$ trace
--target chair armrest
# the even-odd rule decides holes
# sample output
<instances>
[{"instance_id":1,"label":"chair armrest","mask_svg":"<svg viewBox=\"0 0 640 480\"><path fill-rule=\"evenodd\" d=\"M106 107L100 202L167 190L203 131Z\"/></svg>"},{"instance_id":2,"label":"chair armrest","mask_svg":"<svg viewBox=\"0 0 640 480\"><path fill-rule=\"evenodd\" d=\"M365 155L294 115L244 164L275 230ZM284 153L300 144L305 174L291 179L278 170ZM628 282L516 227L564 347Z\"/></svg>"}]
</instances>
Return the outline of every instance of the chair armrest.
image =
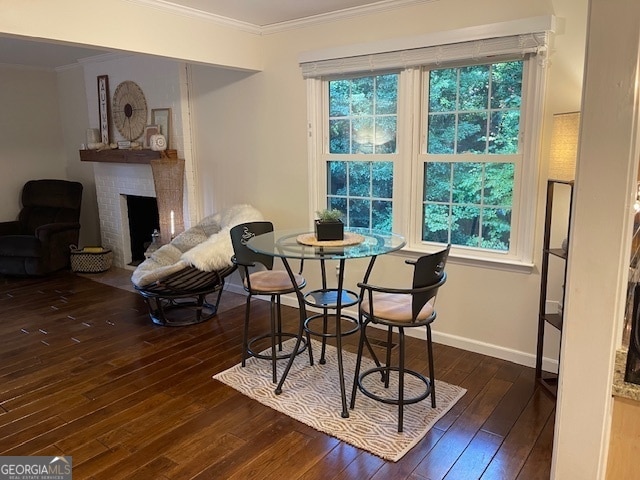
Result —
<instances>
[{"instance_id":1,"label":"chair armrest","mask_svg":"<svg viewBox=\"0 0 640 480\"><path fill-rule=\"evenodd\" d=\"M375 292L398 294L414 294L427 292L434 289L438 288L443 285L446 281L446 273L444 273L442 277L438 283L418 288L393 288L378 286L370 284L362 283L358 283L357 286L363 290L367 290L371 292L377 291Z\"/></svg>"},{"instance_id":2,"label":"chair armrest","mask_svg":"<svg viewBox=\"0 0 640 480\"><path fill-rule=\"evenodd\" d=\"M64 232L79 231L80 229L80 224L76 222L68 222L66 223L56 223L46 224L36 228L35 232L35 236L42 242L48 242L51 237L56 234Z\"/></svg>"},{"instance_id":3,"label":"chair armrest","mask_svg":"<svg viewBox=\"0 0 640 480\"><path fill-rule=\"evenodd\" d=\"M9 235L19 235L25 233L22 228L22 224L18 221L8 221L6 222L0 222L0 236Z\"/></svg>"},{"instance_id":4,"label":"chair armrest","mask_svg":"<svg viewBox=\"0 0 640 480\"><path fill-rule=\"evenodd\" d=\"M250 267L254 267L257 265L256 264L252 262L247 264L239 262L236 257L235 255L231 257L231 261L234 265L247 268Z\"/></svg>"}]
</instances>

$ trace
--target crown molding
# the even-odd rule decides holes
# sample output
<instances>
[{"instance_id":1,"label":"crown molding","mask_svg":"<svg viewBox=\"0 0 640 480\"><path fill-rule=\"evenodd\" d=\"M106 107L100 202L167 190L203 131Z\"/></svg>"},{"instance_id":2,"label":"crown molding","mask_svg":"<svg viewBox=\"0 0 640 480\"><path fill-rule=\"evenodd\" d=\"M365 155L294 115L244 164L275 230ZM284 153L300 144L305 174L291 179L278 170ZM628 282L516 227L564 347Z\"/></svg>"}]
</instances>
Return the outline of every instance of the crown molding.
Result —
<instances>
[{"instance_id":1,"label":"crown molding","mask_svg":"<svg viewBox=\"0 0 640 480\"><path fill-rule=\"evenodd\" d=\"M196 9L176 4L167 0L125 0L144 7L159 9L172 14L207 20L219 25L259 35L265 35L277 33L293 29L305 27L333 21L346 19L364 15L382 12L418 4L435 2L440 0L383 0L367 5L349 8L329 13L316 15L300 19L282 22L261 26L206 12Z\"/></svg>"},{"instance_id":2,"label":"crown molding","mask_svg":"<svg viewBox=\"0 0 640 480\"><path fill-rule=\"evenodd\" d=\"M316 15L296 20L287 21L264 26L261 32L264 35L278 33L289 30L317 25L328 22L342 20L365 15L380 13L405 7L415 5L426 3L433 3L440 0L383 0L375 3L362 6L352 7L328 13Z\"/></svg>"},{"instance_id":3,"label":"crown molding","mask_svg":"<svg viewBox=\"0 0 640 480\"><path fill-rule=\"evenodd\" d=\"M100 63L102 62L121 59L135 55L135 53L125 52L108 52L110 53L101 54L83 58L79 59L77 63L84 64Z\"/></svg>"},{"instance_id":4,"label":"crown molding","mask_svg":"<svg viewBox=\"0 0 640 480\"><path fill-rule=\"evenodd\" d=\"M222 26L233 28L246 32L261 35L262 31L261 27L256 25L213 14L189 7L176 4L166 0L125 0L131 3L137 4L141 6L162 10L168 13L194 18L203 19Z\"/></svg>"}]
</instances>

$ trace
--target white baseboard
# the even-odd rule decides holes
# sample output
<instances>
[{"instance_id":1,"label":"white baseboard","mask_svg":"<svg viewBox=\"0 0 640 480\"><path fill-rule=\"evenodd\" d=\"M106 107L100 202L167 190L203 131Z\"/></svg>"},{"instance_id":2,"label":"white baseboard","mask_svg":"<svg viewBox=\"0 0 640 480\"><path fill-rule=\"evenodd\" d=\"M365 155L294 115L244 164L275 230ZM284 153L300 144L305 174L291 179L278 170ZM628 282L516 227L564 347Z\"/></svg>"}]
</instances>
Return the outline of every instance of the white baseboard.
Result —
<instances>
[{"instance_id":1,"label":"white baseboard","mask_svg":"<svg viewBox=\"0 0 640 480\"><path fill-rule=\"evenodd\" d=\"M498 345L487 343L464 337L438 332L433 328L433 338L434 342L512 362L524 366L535 368L536 356L533 354L502 347ZM553 372L558 372L558 360L544 357L542 367L544 371ZM297 300L294 296L286 295L281 298L282 305L298 308L298 304ZM426 333L424 329L408 329L407 335L417 338L426 339ZM224 289L239 294L247 294L241 286L227 282ZM345 313L357 316L357 312L352 309L345 309ZM267 297L256 296L255 298L268 301Z\"/></svg>"}]
</instances>

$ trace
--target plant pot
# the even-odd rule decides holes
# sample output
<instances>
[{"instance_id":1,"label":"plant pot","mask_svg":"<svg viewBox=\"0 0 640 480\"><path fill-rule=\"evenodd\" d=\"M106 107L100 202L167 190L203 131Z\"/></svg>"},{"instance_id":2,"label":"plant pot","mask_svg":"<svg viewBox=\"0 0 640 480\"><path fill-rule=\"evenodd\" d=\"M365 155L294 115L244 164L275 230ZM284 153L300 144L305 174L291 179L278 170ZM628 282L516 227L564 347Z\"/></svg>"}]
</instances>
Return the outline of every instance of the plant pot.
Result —
<instances>
[{"instance_id":1,"label":"plant pot","mask_svg":"<svg viewBox=\"0 0 640 480\"><path fill-rule=\"evenodd\" d=\"M325 241L344 240L344 226L343 222L339 220L334 222L322 222L318 220L315 220L315 229L316 239L319 241Z\"/></svg>"}]
</instances>

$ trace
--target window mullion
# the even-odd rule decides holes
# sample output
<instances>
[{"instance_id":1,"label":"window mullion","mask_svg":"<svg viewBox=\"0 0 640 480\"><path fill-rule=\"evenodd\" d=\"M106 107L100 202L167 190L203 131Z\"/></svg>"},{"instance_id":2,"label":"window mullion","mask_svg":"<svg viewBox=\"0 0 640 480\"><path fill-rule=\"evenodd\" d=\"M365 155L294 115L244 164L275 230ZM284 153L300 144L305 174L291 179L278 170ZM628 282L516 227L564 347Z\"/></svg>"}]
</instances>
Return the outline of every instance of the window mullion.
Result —
<instances>
[{"instance_id":1,"label":"window mullion","mask_svg":"<svg viewBox=\"0 0 640 480\"><path fill-rule=\"evenodd\" d=\"M328 95L326 82L316 79L310 79L306 80L307 92L307 141L308 163L308 202L312 212L318 210L327 187L326 182L326 175L321 174L325 169L325 153L324 149L328 142L328 123L323 120L329 116L326 108Z\"/></svg>"},{"instance_id":2,"label":"window mullion","mask_svg":"<svg viewBox=\"0 0 640 480\"><path fill-rule=\"evenodd\" d=\"M398 230L406 234L409 246L415 248L419 243L422 212L421 185L419 180L422 176L418 158L426 138L426 125L422 121L420 104L423 100L422 79L422 68L412 68L403 71L401 75L402 83L400 108L402 112L401 118L404 133L399 152L401 156L398 168L398 185L397 192L410 192L410 195L399 195L396 201L402 214L400 218L394 218L394 224L398 226Z\"/></svg>"}]
</instances>

